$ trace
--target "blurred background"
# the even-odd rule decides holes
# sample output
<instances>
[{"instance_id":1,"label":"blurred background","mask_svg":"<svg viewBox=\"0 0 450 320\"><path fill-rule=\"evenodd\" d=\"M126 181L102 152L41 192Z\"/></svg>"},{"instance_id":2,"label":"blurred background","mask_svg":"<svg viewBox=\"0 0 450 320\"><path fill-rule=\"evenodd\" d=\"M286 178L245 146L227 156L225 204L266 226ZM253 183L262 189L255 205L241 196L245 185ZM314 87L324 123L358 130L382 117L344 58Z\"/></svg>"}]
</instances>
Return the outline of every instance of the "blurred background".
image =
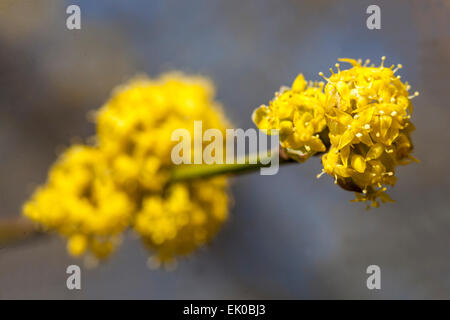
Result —
<instances>
[{"instance_id":1,"label":"blurred background","mask_svg":"<svg viewBox=\"0 0 450 320\"><path fill-rule=\"evenodd\" d=\"M94 133L94 125L86 120L86 113L101 106L114 86L141 72L153 76L174 69L210 76L217 86L217 98L236 127L245 128L253 127L250 116L254 108L269 101L282 84L289 85L300 71L307 79L319 80L318 71L326 72L341 57L369 59L377 63L382 55L387 56L387 65L401 63L405 67L398 73L421 95L414 99L415 155L422 163L399 168L397 186L389 192L397 203L383 205L378 209L366 211L365 205L349 203L354 195L335 187L330 177L315 178L321 168L320 159L315 158L304 164L282 167L276 176L247 175L233 181L234 206L230 219L211 245L180 261L175 271L151 270L146 267L147 253L138 240L129 235L112 259L95 269L82 269L82 291L66 289L66 266L83 263L67 255L64 241L54 235L0 249L0 299L95 298L182 299L299 299L308 298L361 299L450 298L450 150L448 81L450 73L450 0L411 1L237 0L218 1L194 0L111 1L0 0L0 219L18 217L23 203L37 185L45 181L48 168L56 158L57 152L77 139L86 139ZM66 7L75 3L81 7L82 30L66 29ZM366 268L373 263L381 267L381 290L368 290ZM372 3L381 7L381 30L368 30L366 9Z\"/></svg>"}]
</instances>

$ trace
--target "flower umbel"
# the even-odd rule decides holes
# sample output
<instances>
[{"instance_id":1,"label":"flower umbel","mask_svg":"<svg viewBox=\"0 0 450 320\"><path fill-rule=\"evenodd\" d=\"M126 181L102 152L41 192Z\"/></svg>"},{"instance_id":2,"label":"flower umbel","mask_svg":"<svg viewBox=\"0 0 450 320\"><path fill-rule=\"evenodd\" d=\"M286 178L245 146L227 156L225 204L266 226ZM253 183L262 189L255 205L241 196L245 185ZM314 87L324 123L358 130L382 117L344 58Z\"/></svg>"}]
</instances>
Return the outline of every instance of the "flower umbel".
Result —
<instances>
[{"instance_id":1,"label":"flower umbel","mask_svg":"<svg viewBox=\"0 0 450 320\"><path fill-rule=\"evenodd\" d=\"M301 73L295 80L291 88L283 87L275 94L275 98L269 103L269 106L263 105L254 111L252 118L258 128L270 134L270 130L275 129L279 130L280 145L287 154L292 158L298 161L303 162L316 153L326 151L326 147L321 138L321 134L326 128L326 122L324 108L325 100L325 96L323 92L323 83L307 83Z\"/></svg>"},{"instance_id":2,"label":"flower umbel","mask_svg":"<svg viewBox=\"0 0 450 320\"><path fill-rule=\"evenodd\" d=\"M371 201L372 206L379 207L378 199L383 202L392 201L385 192L388 186L394 186L396 182L395 170L398 165L404 165L417 160L411 155L413 148L411 133L415 128L410 119L413 111L411 99L419 94L409 95L410 86L394 74L403 66L385 68L383 56L381 66L368 65L370 61L366 61L364 65L359 61L351 59L339 59L351 64L352 68L341 71L338 63L336 73L331 69L332 74L328 79L320 72L327 82L325 86L321 83L307 83L301 73L296 79L291 88L284 87L278 92L268 106L263 105L254 111L252 118L258 128L269 133L271 129L278 129L281 148L288 157L301 162L306 161L310 156L326 152L322 157L323 171L335 178L335 183L347 190L356 192L356 201Z\"/></svg>"},{"instance_id":3,"label":"flower umbel","mask_svg":"<svg viewBox=\"0 0 450 320\"><path fill-rule=\"evenodd\" d=\"M211 240L226 219L228 210L228 190L227 179L222 177L171 184L170 177L172 169L171 150L175 143L170 138L175 129L184 128L192 132L195 120L201 120L205 128L220 129L224 134L227 123L213 94L213 86L208 80L201 77L189 77L179 73L168 73L156 79L139 77L116 89L112 97L97 113L97 146L74 146L68 149L50 170L47 184L39 188L30 200L24 206L24 214L47 229L56 231L68 238L68 251L77 256L89 251L99 258L104 258L115 248L122 232L130 226L140 235L145 245L154 251L158 262L170 262L180 255L187 254Z\"/></svg>"},{"instance_id":4,"label":"flower umbel","mask_svg":"<svg viewBox=\"0 0 450 320\"><path fill-rule=\"evenodd\" d=\"M389 196L385 194L386 186L394 186L396 182L395 169L398 165L404 165L416 159L410 155L413 149L410 134L415 128L410 120L413 110L410 99L419 93L409 96L409 85L401 81L394 73L403 66L385 68L383 56L380 67L368 66L369 60L364 65L359 61L348 59L339 59L351 64L352 68L345 70L339 70L339 64L335 64L339 71L326 78L325 94L327 98L325 109L331 147L328 153L323 156L322 160L325 172L334 177L336 182L345 189L358 192L356 201L372 201L372 206L379 207L378 198L383 202L392 201Z\"/></svg>"},{"instance_id":5,"label":"flower umbel","mask_svg":"<svg viewBox=\"0 0 450 320\"><path fill-rule=\"evenodd\" d=\"M213 100L214 92L213 86L207 79L197 76L189 77L177 72L161 75L158 79L150 79L144 76L138 77L119 87L115 90L111 98L99 111L97 115L97 132L99 145L103 152L109 160L117 183L132 192L136 189L143 189L149 191L161 191L168 180L172 166L171 151L176 144L171 138L172 132L176 129L184 128L190 131L193 138L194 120L201 120L204 127L218 129L224 132L227 125L219 104Z\"/></svg>"},{"instance_id":6,"label":"flower umbel","mask_svg":"<svg viewBox=\"0 0 450 320\"><path fill-rule=\"evenodd\" d=\"M100 148L109 159L117 182L139 204L133 220L133 227L140 236L146 246L156 251L156 259L160 262L169 262L179 255L187 254L210 240L217 232L227 217L228 199L226 178L222 177L200 181L191 181L174 184L169 183L170 173L174 166L171 159L171 151L176 142L171 140L171 136L175 129L186 128L194 139L194 120L201 120L204 129L214 128L219 130L225 135L227 122L221 111L218 103L213 100L214 88L207 79L200 77L188 77L180 73L171 73L154 80L143 77L138 78L117 89L110 100L100 110L97 117L97 128ZM208 144L204 142L203 148Z\"/></svg>"},{"instance_id":7,"label":"flower umbel","mask_svg":"<svg viewBox=\"0 0 450 320\"><path fill-rule=\"evenodd\" d=\"M148 248L157 251L156 262L172 262L174 257L187 254L210 241L220 228L227 217L228 200L227 191L227 180L224 176L210 179L194 181L190 183L177 183L169 186L163 194L148 195L144 198L142 207L136 216L134 228L142 237L144 243Z\"/></svg>"},{"instance_id":8,"label":"flower umbel","mask_svg":"<svg viewBox=\"0 0 450 320\"><path fill-rule=\"evenodd\" d=\"M45 229L54 230L69 238L68 249L72 255L77 256L89 251L99 258L103 258L109 255L119 242L120 234L130 225L132 212L135 206L126 193L115 185L113 181L103 153L98 148L76 145L69 148L51 168L47 183L38 189L29 202L24 205L24 215L42 224Z\"/></svg>"}]
</instances>

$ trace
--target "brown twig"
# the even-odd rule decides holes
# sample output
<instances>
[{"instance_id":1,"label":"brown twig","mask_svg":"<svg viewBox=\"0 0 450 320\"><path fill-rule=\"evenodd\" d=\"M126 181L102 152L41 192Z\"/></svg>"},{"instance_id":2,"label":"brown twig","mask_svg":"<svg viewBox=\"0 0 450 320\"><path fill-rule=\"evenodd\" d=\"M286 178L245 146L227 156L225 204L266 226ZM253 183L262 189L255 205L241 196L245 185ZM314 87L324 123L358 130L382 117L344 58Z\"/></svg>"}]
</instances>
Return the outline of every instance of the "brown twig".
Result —
<instances>
[{"instance_id":1,"label":"brown twig","mask_svg":"<svg viewBox=\"0 0 450 320\"><path fill-rule=\"evenodd\" d=\"M7 245L27 239L33 236L41 234L37 226L28 220L21 218L17 219L0 220L0 248Z\"/></svg>"}]
</instances>

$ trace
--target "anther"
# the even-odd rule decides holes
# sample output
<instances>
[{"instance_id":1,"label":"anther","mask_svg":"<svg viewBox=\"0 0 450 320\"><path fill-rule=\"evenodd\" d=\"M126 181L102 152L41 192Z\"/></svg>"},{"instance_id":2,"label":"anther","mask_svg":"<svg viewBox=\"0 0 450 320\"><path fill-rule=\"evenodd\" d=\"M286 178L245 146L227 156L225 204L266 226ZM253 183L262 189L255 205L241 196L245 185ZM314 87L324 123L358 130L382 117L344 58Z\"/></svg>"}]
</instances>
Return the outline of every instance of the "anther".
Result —
<instances>
[{"instance_id":1,"label":"anther","mask_svg":"<svg viewBox=\"0 0 450 320\"><path fill-rule=\"evenodd\" d=\"M394 74L396 72L403 67L402 64L398 64L397 66L393 71Z\"/></svg>"},{"instance_id":2,"label":"anther","mask_svg":"<svg viewBox=\"0 0 450 320\"><path fill-rule=\"evenodd\" d=\"M324 76L323 72L319 72L319 74L318 75L322 77L328 82L329 82L329 79Z\"/></svg>"},{"instance_id":3,"label":"anther","mask_svg":"<svg viewBox=\"0 0 450 320\"><path fill-rule=\"evenodd\" d=\"M417 90L416 93L415 91L413 95L408 97L410 99L411 99L419 95L419 93Z\"/></svg>"}]
</instances>

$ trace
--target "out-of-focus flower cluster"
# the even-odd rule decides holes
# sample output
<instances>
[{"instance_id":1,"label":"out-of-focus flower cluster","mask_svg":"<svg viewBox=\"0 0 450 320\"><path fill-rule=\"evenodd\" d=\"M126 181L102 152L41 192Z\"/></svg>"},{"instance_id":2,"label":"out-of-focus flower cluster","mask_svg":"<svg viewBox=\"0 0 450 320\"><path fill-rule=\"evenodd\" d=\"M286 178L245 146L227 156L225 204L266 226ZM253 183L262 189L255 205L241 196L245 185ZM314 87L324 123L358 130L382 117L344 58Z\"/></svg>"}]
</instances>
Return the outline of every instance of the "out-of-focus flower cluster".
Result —
<instances>
[{"instance_id":1,"label":"out-of-focus flower cluster","mask_svg":"<svg viewBox=\"0 0 450 320\"><path fill-rule=\"evenodd\" d=\"M193 134L195 120L201 120L204 128L215 128L225 132L227 122L214 98L214 89L209 81L200 77L189 77L179 73L168 73L154 80L144 77L139 77L116 89L111 98L96 114L97 124L96 144L92 146L77 145L69 148L50 170L47 183L38 189L32 197L24 206L24 214L49 230L55 230L69 238L68 249L71 254L77 256L89 251L99 258L107 257L117 245L124 230L131 227L139 234L144 244L156 253L156 262L171 262L176 256L189 253L212 239L228 216L228 183L224 176L197 181L170 183L170 175L172 167L171 151L176 142L171 141L172 132L176 129L185 128Z\"/></svg>"},{"instance_id":2,"label":"out-of-focus flower cluster","mask_svg":"<svg viewBox=\"0 0 450 320\"><path fill-rule=\"evenodd\" d=\"M308 156L321 152L327 151L322 157L323 171L332 176L337 184L347 190L356 192L356 201L370 201L373 207L379 207L378 199L383 202L392 201L386 193L386 186L394 186L396 182L395 169L398 165L403 165L415 160L411 155L413 148L410 135L415 128L410 119L413 109L410 99L414 96L409 96L409 85L401 81L395 73L401 66L385 68L383 56L381 65L376 67L367 60L365 64L352 59L341 59L340 61L351 63L352 68L342 71L336 63L337 72L326 78L327 84L306 84L301 74L295 81L291 89L282 89L268 107L263 106L256 110L253 117L255 124L262 130L270 128L279 129L281 147L294 159L304 161ZM293 145L292 141L303 141ZM296 154L307 155L299 158Z\"/></svg>"}]
</instances>

